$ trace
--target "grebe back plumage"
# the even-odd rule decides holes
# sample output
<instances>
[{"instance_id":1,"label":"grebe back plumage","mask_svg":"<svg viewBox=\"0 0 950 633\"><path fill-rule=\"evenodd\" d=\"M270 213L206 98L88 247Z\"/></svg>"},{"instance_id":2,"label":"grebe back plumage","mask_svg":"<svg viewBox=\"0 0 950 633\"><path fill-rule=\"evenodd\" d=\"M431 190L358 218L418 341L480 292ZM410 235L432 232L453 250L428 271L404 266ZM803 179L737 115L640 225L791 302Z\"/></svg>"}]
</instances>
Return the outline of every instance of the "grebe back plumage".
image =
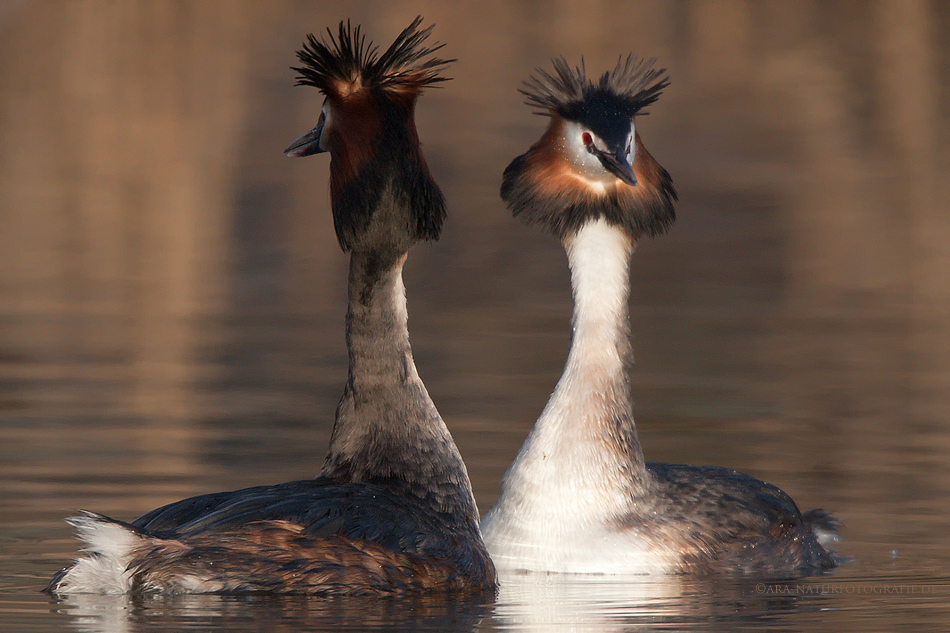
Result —
<instances>
[{"instance_id":1,"label":"grebe back plumage","mask_svg":"<svg viewBox=\"0 0 950 633\"><path fill-rule=\"evenodd\" d=\"M348 23L323 43L311 35L300 52L299 84L317 87L326 97L318 125L287 148L290 157L330 152L331 200L335 227L342 249L351 253L346 338L349 355L348 378L337 413L327 457L319 478L198 496L159 508L127 524L87 511L69 519L86 545L84 556L55 576L47 589L54 593L120 593L132 591L205 592L261 591L330 594L480 591L494 589L496 573L479 534L478 514L468 475L454 442L417 373L409 344L402 267L412 243L438 238L445 214L443 198L424 161L414 122L414 104L423 87L445 80L438 73L450 61L430 56L442 46L423 46L433 27L420 30L417 17L382 54Z\"/></svg>"},{"instance_id":2,"label":"grebe back plumage","mask_svg":"<svg viewBox=\"0 0 950 633\"><path fill-rule=\"evenodd\" d=\"M635 574L727 571L773 575L800 575L832 567L836 561L822 544L835 538L836 522L820 510L802 515L791 498L780 489L742 473L722 468L646 463L634 425L628 371L632 358L628 324L629 263L639 237L659 235L673 224L676 193L669 175L646 150L633 122L669 83L662 71L629 55L596 82L588 81L584 67L571 69L564 59L554 59L554 74L540 70L523 91L529 104L551 119L541 139L506 168L500 193L514 215L553 232L562 241L569 259L575 304L571 346L565 370L545 408L505 476L499 500L482 521L483 536L497 568L553 572Z\"/></svg>"}]
</instances>

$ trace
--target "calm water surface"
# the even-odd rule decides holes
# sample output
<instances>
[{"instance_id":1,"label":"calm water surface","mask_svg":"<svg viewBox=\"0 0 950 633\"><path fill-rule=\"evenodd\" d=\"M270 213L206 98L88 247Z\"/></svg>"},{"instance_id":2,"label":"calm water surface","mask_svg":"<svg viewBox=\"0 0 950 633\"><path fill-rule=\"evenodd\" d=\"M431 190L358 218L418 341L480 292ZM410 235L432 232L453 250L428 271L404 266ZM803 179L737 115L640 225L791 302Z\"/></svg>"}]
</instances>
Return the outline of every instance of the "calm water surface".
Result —
<instances>
[{"instance_id":1,"label":"calm water surface","mask_svg":"<svg viewBox=\"0 0 950 633\"><path fill-rule=\"evenodd\" d=\"M950 623L950 186L946 178L950 140L950 10L941 2L831 2L616 3L596 0L580 3L94 2L0 4L0 631L696 630L933 631ZM639 245L633 272L636 420L648 460L734 467L783 487L805 509L825 507L845 522L840 552L850 560L829 575L787 583L684 578L506 577L495 602L196 596L47 598L38 591L77 551L64 517L83 507L126 519L188 495L313 476L320 468L347 365L342 335L346 260L335 243L326 192L327 157L286 160L280 150L317 120L319 97L295 87L289 66L305 33L350 17L384 42L420 13L436 24L455 79L420 100L417 123L429 162L450 203L443 240L414 249L406 270L413 345L419 370L466 458L481 510L493 505L502 477L560 374L569 342L570 292L564 255L556 241L511 220L496 194L502 169L540 135L543 123L523 106L516 88L534 67L561 53L599 72L628 51L659 58L674 83L637 127L648 149L672 173L682 200L671 234Z\"/></svg>"}]
</instances>

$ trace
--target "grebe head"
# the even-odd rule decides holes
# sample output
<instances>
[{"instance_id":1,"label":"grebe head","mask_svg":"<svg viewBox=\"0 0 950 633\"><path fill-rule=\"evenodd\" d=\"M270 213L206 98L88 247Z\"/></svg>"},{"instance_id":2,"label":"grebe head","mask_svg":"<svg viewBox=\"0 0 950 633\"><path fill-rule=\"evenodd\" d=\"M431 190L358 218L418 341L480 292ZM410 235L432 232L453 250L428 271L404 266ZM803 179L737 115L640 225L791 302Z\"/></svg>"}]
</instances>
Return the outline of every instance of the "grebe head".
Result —
<instances>
[{"instance_id":1,"label":"grebe head","mask_svg":"<svg viewBox=\"0 0 950 633\"><path fill-rule=\"evenodd\" d=\"M430 56L444 44L424 45L433 27L418 30L423 18L417 17L381 55L373 42L367 42L360 29L341 22L336 38L328 28L326 38L320 42L311 33L297 55L303 65L294 68L299 74L297 85L314 86L326 96L316 127L294 141L285 151L287 156L301 157L323 152L331 153L330 178L335 230L343 250L354 251L388 248L404 252L414 241L438 239L445 214L444 197L431 176L423 156L414 121L415 102L424 87L448 80L438 73L452 61Z\"/></svg>"},{"instance_id":2,"label":"grebe head","mask_svg":"<svg viewBox=\"0 0 950 633\"><path fill-rule=\"evenodd\" d=\"M629 56L620 59L613 72L605 72L595 84L587 78L583 60L580 67L571 69L563 58L553 59L554 73L539 69L521 91L527 98L526 103L540 109L538 113L550 117L551 121L542 138L525 154L515 159L505 171L501 194L511 211L531 224L542 224L562 238L577 231L584 223L601 218L623 228L635 239L644 233L653 236L664 232L675 220L673 203L677 198L670 176L645 149L636 130L635 117L646 114L644 108L654 102L669 82L662 70L653 69L653 60L642 61Z\"/></svg>"}]
</instances>

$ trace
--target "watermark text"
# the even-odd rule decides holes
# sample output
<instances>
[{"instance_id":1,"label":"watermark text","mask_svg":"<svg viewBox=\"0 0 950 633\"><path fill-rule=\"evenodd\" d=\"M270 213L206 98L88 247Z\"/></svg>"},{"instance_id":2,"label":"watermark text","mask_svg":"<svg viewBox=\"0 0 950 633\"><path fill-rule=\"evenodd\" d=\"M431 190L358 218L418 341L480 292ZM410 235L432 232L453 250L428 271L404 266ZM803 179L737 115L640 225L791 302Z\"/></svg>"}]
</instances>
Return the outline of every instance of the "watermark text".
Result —
<instances>
[{"instance_id":1,"label":"watermark text","mask_svg":"<svg viewBox=\"0 0 950 633\"><path fill-rule=\"evenodd\" d=\"M778 584L760 583L755 586L755 593L763 595L791 596L796 595L936 595L947 591L944 585L881 583L818 583L796 584Z\"/></svg>"}]
</instances>

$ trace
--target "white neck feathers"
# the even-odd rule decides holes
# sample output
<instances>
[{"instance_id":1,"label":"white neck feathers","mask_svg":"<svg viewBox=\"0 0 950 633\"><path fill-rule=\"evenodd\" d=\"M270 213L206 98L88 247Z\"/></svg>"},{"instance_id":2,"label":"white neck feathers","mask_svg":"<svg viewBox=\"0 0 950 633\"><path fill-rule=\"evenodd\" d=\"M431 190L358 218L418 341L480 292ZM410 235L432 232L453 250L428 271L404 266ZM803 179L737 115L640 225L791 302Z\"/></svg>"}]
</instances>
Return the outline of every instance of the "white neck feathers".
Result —
<instances>
[{"instance_id":1,"label":"white neck feathers","mask_svg":"<svg viewBox=\"0 0 950 633\"><path fill-rule=\"evenodd\" d=\"M634 245L624 229L599 220L586 223L577 233L563 239L571 269L575 303L572 344L565 369L545 408L506 475L499 500L482 522L483 535L497 567L567 572L653 570L664 567L667 562L640 557L639 545L616 548L611 545L618 536L613 523L642 498L650 482L633 423L627 369L630 353L628 316L629 262Z\"/></svg>"},{"instance_id":2,"label":"white neck feathers","mask_svg":"<svg viewBox=\"0 0 950 633\"><path fill-rule=\"evenodd\" d=\"M613 511L630 493L631 471L644 468L642 456L633 425L626 369L630 346L628 332L628 260L634 244L620 229L600 220L587 224L565 242L571 268L575 299L574 328L570 353L563 373L550 399L506 476L505 493L524 486L523 494L532 489L545 495L564 496L579 504L593 504L605 511Z\"/></svg>"},{"instance_id":3,"label":"white neck feathers","mask_svg":"<svg viewBox=\"0 0 950 633\"><path fill-rule=\"evenodd\" d=\"M626 359L619 357L618 351L627 349L629 345L628 315L629 273L629 259L635 244L622 230L601 219L584 225L576 235L566 237L564 241L571 271L574 297L573 338L566 374L570 370L593 364L600 365L607 369L617 369Z\"/></svg>"}]
</instances>

